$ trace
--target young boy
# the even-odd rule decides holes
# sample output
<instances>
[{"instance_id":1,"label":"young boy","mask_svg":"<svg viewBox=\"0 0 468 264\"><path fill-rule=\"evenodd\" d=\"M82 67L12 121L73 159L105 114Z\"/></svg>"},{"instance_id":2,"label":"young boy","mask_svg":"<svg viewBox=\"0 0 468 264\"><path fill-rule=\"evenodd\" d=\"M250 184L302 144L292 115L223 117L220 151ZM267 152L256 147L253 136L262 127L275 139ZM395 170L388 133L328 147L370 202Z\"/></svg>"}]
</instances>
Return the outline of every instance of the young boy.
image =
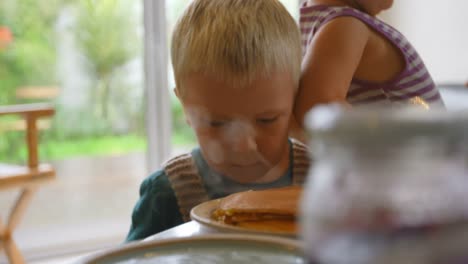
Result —
<instances>
[{"instance_id":1,"label":"young boy","mask_svg":"<svg viewBox=\"0 0 468 264\"><path fill-rule=\"evenodd\" d=\"M131 228L126 241L139 240L190 220L189 211L198 204L236 192L252 189L265 189L303 183L308 166L308 158L305 146L288 138L288 130L296 88L299 82L301 53L300 33L294 20L278 0L194 0L179 20L173 33L171 53L176 83L175 91L182 104L187 121L194 131L199 144L198 148L189 153L175 157L164 164L162 168L143 181L140 191L140 198L133 211Z\"/></svg>"}]
</instances>

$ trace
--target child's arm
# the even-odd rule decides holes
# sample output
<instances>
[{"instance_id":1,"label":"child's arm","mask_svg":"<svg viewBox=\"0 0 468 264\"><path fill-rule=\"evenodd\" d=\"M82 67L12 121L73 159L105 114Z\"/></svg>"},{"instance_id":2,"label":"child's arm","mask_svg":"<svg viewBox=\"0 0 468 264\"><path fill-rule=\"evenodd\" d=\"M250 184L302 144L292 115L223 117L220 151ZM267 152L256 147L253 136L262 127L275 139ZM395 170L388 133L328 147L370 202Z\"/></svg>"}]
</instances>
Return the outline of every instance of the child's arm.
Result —
<instances>
[{"instance_id":1,"label":"child's arm","mask_svg":"<svg viewBox=\"0 0 468 264\"><path fill-rule=\"evenodd\" d=\"M332 20L322 27L314 37L310 46L309 46L302 64L302 71L300 85L298 94L296 98L296 104L294 114L302 127L305 114L315 105L333 102L338 102L349 105L346 100L347 93L354 74L359 64L369 39L370 31L364 23L352 17L340 17Z\"/></svg>"},{"instance_id":2,"label":"child's arm","mask_svg":"<svg viewBox=\"0 0 468 264\"><path fill-rule=\"evenodd\" d=\"M163 171L159 171L144 180L140 188L140 197L133 210L131 227L125 242L129 242L143 239L170 228L183 223L175 195L165 174Z\"/></svg>"}]
</instances>

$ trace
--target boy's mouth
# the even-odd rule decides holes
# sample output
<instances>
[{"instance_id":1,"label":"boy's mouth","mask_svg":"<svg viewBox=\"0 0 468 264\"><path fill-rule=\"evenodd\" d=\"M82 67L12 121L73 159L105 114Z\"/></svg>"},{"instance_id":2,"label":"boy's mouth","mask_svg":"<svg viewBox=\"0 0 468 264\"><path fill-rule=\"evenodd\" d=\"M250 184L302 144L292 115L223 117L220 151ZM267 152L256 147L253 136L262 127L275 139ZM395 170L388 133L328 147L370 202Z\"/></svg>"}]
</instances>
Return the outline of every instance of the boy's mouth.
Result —
<instances>
[{"instance_id":1,"label":"boy's mouth","mask_svg":"<svg viewBox=\"0 0 468 264\"><path fill-rule=\"evenodd\" d=\"M230 166L235 168L239 168L250 167L258 166L260 164L257 162L253 163L241 164L231 164Z\"/></svg>"}]
</instances>

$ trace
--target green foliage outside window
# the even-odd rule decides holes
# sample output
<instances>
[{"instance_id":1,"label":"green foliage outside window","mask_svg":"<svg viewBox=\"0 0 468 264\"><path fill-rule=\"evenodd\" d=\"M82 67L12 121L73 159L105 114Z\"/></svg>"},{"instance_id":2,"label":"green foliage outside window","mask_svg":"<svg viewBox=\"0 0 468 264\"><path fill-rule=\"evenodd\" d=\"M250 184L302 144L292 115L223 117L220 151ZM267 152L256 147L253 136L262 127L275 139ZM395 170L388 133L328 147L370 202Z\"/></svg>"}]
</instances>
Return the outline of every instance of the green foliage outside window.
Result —
<instances>
[{"instance_id":1,"label":"green foliage outside window","mask_svg":"<svg viewBox=\"0 0 468 264\"><path fill-rule=\"evenodd\" d=\"M41 132L40 154L42 159L60 159L74 156L123 153L130 151L145 151L145 127L144 123L145 103L142 84L126 83L121 80L128 74L128 65L142 59L142 19L137 10L139 2L132 0L49 0L45 1L29 0L0 0L0 27L8 28L14 39L6 48L0 50L0 105L40 102L47 101L55 104L57 111L49 128ZM62 77L57 74L60 39L57 32L57 24L65 10L72 11L66 14L73 16L73 25L66 29L74 38L74 43L84 62L82 67L89 80L87 90L89 94L85 107L72 108L57 99L43 99L19 98L16 94L18 88L28 86L53 86L63 90ZM0 129L0 161L24 162L26 158L24 142L24 132L4 130ZM179 104L173 104L172 110L174 114L174 144L184 144L193 142L193 136L185 123L182 111ZM1 117L0 124L8 124L19 120L15 118L5 119ZM123 127L118 125L123 119L127 124ZM122 146L118 150L111 145Z\"/></svg>"}]
</instances>

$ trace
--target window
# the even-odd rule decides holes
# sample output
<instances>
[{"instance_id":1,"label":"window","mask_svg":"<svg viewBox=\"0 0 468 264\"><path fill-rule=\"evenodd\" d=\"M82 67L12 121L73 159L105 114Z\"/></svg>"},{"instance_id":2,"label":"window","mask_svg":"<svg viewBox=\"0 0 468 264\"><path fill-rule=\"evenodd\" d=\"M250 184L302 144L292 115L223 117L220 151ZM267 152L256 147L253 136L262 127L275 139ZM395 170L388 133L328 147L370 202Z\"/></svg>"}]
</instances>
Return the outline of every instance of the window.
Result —
<instances>
[{"instance_id":1,"label":"window","mask_svg":"<svg viewBox=\"0 0 468 264\"><path fill-rule=\"evenodd\" d=\"M3 41L0 50L0 101L1 105L40 102L50 102L56 106L55 118L42 122L40 143L40 160L53 163L57 173L56 181L39 188L14 236L19 247L28 261L52 254L58 254L122 243L130 224L130 214L138 195L139 184L147 173L145 156L146 140L142 57L142 2L130 0L61 0L47 1L25 0L0 0L0 26L3 36L10 36L9 41ZM24 163L26 157L23 142L24 134L20 120L0 120L5 125L0 133L0 162ZM18 193L14 190L0 192L0 216L5 217ZM0 253L0 263L4 256Z\"/></svg>"}]
</instances>

